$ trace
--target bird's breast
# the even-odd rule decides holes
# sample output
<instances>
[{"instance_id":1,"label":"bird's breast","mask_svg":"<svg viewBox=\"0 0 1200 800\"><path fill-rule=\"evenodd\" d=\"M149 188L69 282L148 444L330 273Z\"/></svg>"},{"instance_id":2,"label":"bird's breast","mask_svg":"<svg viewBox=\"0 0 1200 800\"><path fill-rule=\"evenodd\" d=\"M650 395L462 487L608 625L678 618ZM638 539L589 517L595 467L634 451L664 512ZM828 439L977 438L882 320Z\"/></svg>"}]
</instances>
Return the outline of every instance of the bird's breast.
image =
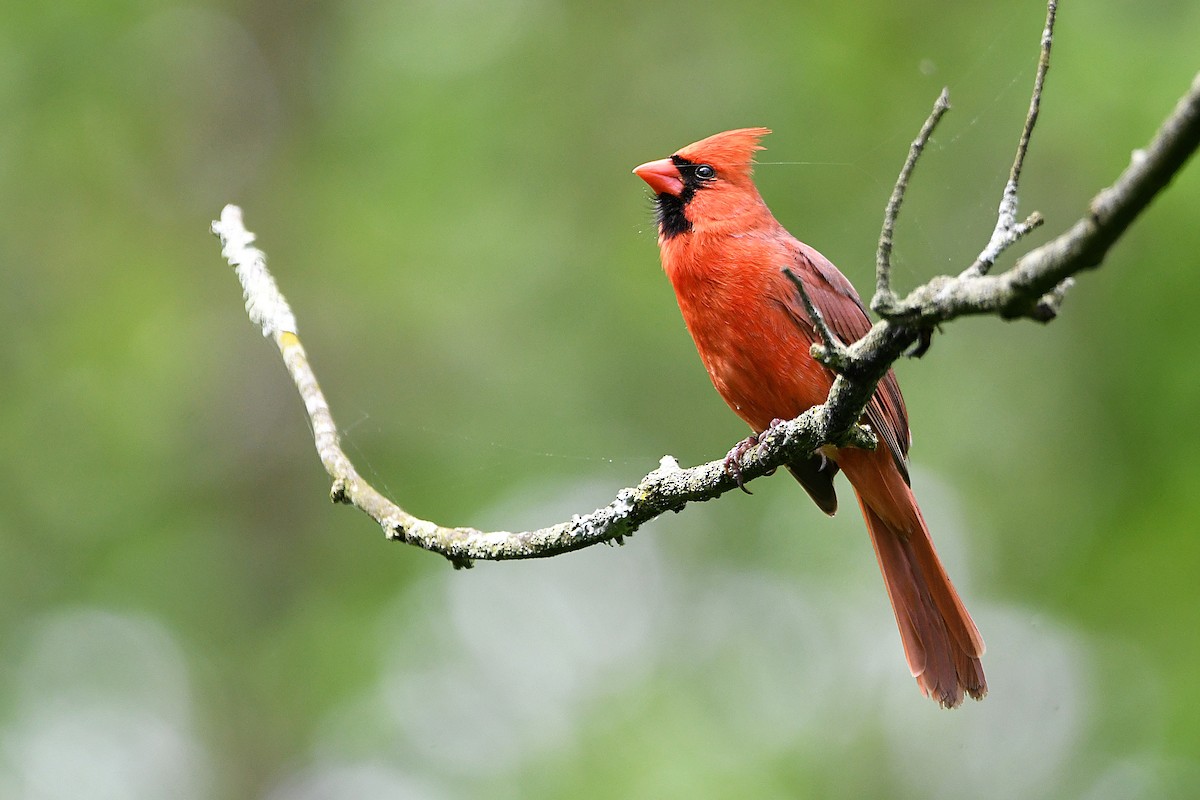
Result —
<instances>
[{"instance_id":1,"label":"bird's breast","mask_svg":"<svg viewBox=\"0 0 1200 800\"><path fill-rule=\"evenodd\" d=\"M810 354L811 335L796 322L775 299L788 289L774 282L786 281L768 254L744 252L744 248L728 247L671 254L664 249L664 266L673 285L683 318L715 387L732 409L757 431L763 429L774 419L790 419L825 399L833 378Z\"/></svg>"}]
</instances>

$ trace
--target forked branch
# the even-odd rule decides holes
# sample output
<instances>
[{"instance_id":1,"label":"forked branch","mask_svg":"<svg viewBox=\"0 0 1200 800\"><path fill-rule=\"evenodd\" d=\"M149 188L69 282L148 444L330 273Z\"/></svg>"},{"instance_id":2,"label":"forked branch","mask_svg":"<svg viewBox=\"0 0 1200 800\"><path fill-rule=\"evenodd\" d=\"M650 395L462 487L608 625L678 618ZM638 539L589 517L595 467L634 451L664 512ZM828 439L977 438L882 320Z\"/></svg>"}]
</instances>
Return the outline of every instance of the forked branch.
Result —
<instances>
[{"instance_id":1,"label":"forked branch","mask_svg":"<svg viewBox=\"0 0 1200 800\"><path fill-rule=\"evenodd\" d=\"M825 403L763 433L741 460L741 479L746 482L808 455L822 445L874 447L874 436L857 424L877 384L893 363L916 343L922 351L934 326L965 315L988 314L1048 321L1056 315L1072 276L1098 265L1113 244L1200 147L1200 74L1146 148L1135 151L1131 163L1112 185L1095 195L1085 215L1058 237L1023 256L1006 273L987 274L1001 253L1042 220L1036 215L1016 223L1018 182L1040 104L1053 36L1055 1L1050 0L1033 94L1010 177L1003 192L996 229L977 259L956 277L937 276L900 300L892 289L890 275L892 237L903 196L919 156L950 104L943 91L909 154L887 207L877 261L877 291L872 305L883 318L858 342L843 344L814 316L824 342L814 354L840 373ZM363 510L383 528L387 537L442 554L458 566L469 566L473 559L495 560L546 557L604 542L621 541L651 519L694 502L711 499L738 487L720 460L683 470L670 455L634 486L620 490L607 506L550 527L524 532L484 531L463 527L446 527L411 515L362 479L340 446L334 420L298 336L294 316L266 267L265 255L255 247L237 206L227 206L211 228L221 239L225 258L234 266L245 293L248 314L276 344L304 402L311 423L317 452L332 481L332 499Z\"/></svg>"}]
</instances>

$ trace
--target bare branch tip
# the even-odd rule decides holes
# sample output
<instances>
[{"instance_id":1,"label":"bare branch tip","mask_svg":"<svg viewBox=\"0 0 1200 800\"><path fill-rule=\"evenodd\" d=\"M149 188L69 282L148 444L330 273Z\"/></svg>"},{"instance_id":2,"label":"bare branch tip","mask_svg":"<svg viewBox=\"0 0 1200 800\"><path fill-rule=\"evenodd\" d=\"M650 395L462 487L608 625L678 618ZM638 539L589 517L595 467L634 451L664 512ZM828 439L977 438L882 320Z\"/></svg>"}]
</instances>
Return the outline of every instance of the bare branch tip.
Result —
<instances>
[{"instance_id":1,"label":"bare branch tip","mask_svg":"<svg viewBox=\"0 0 1200 800\"><path fill-rule=\"evenodd\" d=\"M905 163L902 167L886 207L877 249L876 262L876 273L877 297L890 293L891 264L890 260L896 223L908 184L917 162L940 120L950 108L948 87L943 87L930 113L910 147Z\"/></svg>"},{"instance_id":2,"label":"bare branch tip","mask_svg":"<svg viewBox=\"0 0 1200 800\"><path fill-rule=\"evenodd\" d=\"M952 108L949 96L949 87L943 87L935 104L935 109L939 109L940 113L944 113Z\"/></svg>"},{"instance_id":3,"label":"bare branch tip","mask_svg":"<svg viewBox=\"0 0 1200 800\"><path fill-rule=\"evenodd\" d=\"M1055 319L1059 314L1067 292L1076 284L1073 277L1067 277L1054 288L1039 299L1030 312L1030 317L1036 321L1046 323Z\"/></svg>"}]
</instances>

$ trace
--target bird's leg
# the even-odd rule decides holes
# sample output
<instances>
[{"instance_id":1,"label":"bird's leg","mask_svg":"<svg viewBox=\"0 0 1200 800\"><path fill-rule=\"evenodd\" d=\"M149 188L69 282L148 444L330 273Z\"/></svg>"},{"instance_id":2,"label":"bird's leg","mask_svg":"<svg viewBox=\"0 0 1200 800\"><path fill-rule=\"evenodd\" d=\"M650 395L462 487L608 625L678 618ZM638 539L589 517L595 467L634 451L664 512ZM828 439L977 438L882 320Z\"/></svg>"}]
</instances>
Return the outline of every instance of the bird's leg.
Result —
<instances>
[{"instance_id":1,"label":"bird's leg","mask_svg":"<svg viewBox=\"0 0 1200 800\"><path fill-rule=\"evenodd\" d=\"M932 338L936 328L927 327L920 330L918 340L914 347L905 355L910 358L921 358L927 353L932 343Z\"/></svg>"},{"instance_id":2,"label":"bird's leg","mask_svg":"<svg viewBox=\"0 0 1200 800\"><path fill-rule=\"evenodd\" d=\"M753 494L745 485L740 462L747 451L758 444L761 436L786 421L776 418L771 421L765 430L751 435L736 444L727 454L723 462L726 473L733 477L740 489L747 494ZM774 474L773 469L766 474Z\"/></svg>"}]
</instances>

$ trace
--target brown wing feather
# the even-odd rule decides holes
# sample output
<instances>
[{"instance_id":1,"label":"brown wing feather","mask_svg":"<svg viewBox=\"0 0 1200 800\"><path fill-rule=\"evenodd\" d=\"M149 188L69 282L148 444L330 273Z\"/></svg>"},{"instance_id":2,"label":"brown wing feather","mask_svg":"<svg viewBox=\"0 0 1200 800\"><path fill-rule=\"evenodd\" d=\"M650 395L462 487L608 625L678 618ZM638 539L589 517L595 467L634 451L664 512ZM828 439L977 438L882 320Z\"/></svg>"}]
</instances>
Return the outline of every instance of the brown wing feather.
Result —
<instances>
[{"instance_id":1,"label":"brown wing feather","mask_svg":"<svg viewBox=\"0 0 1200 800\"><path fill-rule=\"evenodd\" d=\"M814 305L824 318L830 329L845 343L853 343L868 332L872 324L860 297L853 286L837 268L815 249L793 239L796 267ZM905 406L894 372L890 369L881 381L866 411L867 421L889 449L906 482L908 481L907 454L911 439ZM785 309L796 321L810 331L814 341L820 341L798 293L794 291L785 303Z\"/></svg>"},{"instance_id":2,"label":"brown wing feather","mask_svg":"<svg viewBox=\"0 0 1200 800\"><path fill-rule=\"evenodd\" d=\"M836 514L838 503L833 479L840 470L836 462L821 455L816 455L803 461L788 464L787 468L806 491L817 506L827 515L832 516Z\"/></svg>"}]
</instances>

